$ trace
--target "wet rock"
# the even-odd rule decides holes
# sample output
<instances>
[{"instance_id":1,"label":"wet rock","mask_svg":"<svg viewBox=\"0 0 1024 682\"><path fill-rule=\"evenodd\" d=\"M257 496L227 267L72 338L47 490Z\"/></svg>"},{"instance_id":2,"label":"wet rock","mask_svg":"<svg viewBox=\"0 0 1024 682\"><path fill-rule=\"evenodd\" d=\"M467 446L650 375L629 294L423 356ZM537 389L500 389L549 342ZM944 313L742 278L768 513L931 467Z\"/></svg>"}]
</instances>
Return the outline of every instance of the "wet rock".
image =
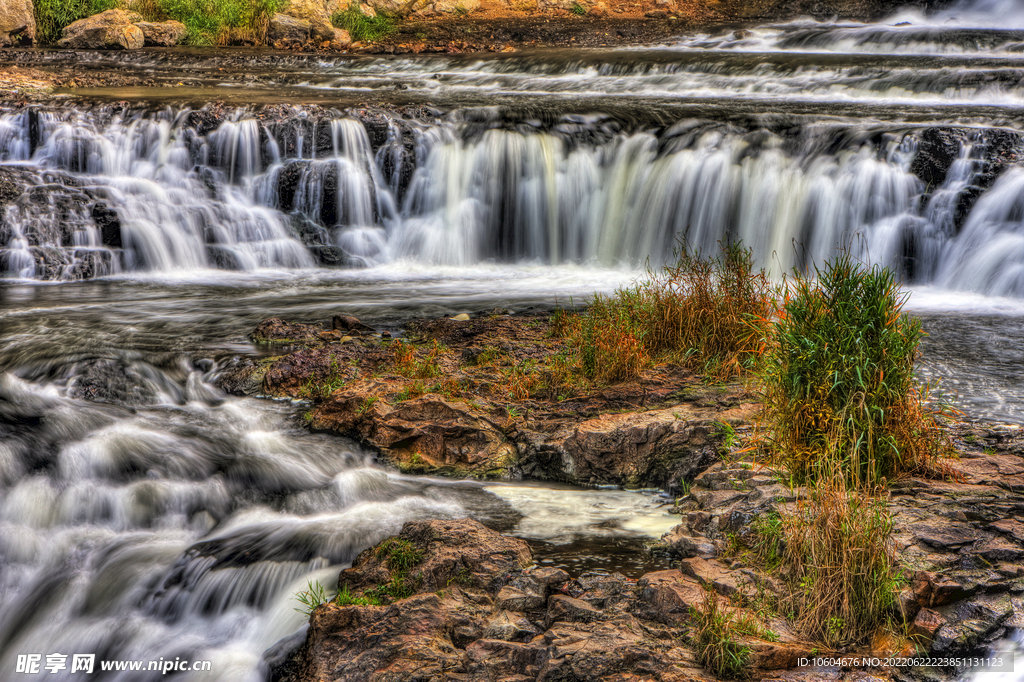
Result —
<instances>
[{"instance_id":1,"label":"wet rock","mask_svg":"<svg viewBox=\"0 0 1024 682\"><path fill-rule=\"evenodd\" d=\"M315 325L296 323L289 323L279 318L270 318L260 323L250 336L251 341L257 343L291 344L316 340L323 328Z\"/></svg>"},{"instance_id":2,"label":"wet rock","mask_svg":"<svg viewBox=\"0 0 1024 682\"><path fill-rule=\"evenodd\" d=\"M936 188L943 183L950 168L959 155L962 146L966 140L966 136L961 129L937 128L928 128L921 134L917 153L911 163L910 172L918 177L930 188Z\"/></svg>"},{"instance_id":3,"label":"wet rock","mask_svg":"<svg viewBox=\"0 0 1024 682\"><path fill-rule=\"evenodd\" d=\"M36 22L34 12L34 6L32 0L0 0L0 46L31 44L35 42L36 34Z\"/></svg>"},{"instance_id":4,"label":"wet rock","mask_svg":"<svg viewBox=\"0 0 1024 682\"><path fill-rule=\"evenodd\" d=\"M178 45L187 33L187 29L183 23L171 20L163 22L138 22L134 24L143 31L145 46L168 47Z\"/></svg>"},{"instance_id":5,"label":"wet rock","mask_svg":"<svg viewBox=\"0 0 1024 682\"><path fill-rule=\"evenodd\" d=\"M142 17L136 13L115 9L111 9L89 17L76 21L64 28L61 39L57 42L59 47L74 49L122 49L133 50L143 47L145 40L144 32L134 24L141 21Z\"/></svg>"},{"instance_id":6,"label":"wet rock","mask_svg":"<svg viewBox=\"0 0 1024 682\"><path fill-rule=\"evenodd\" d=\"M122 248L122 242L121 227L119 217L116 211L108 207L105 203L98 202L92 206L91 215L101 234L102 245L114 248Z\"/></svg>"},{"instance_id":7,"label":"wet rock","mask_svg":"<svg viewBox=\"0 0 1024 682\"><path fill-rule=\"evenodd\" d=\"M373 328L364 324L356 317L349 315L335 315L332 319L332 329L350 333L354 332L371 334L375 332Z\"/></svg>"},{"instance_id":8,"label":"wet rock","mask_svg":"<svg viewBox=\"0 0 1024 682\"><path fill-rule=\"evenodd\" d=\"M501 535L470 519L407 522L397 537L411 543L423 556L415 567L416 592L432 592L454 586L487 588L501 576L518 571L530 563L530 552L526 543L520 539ZM347 585L354 591L372 587L387 581L391 576L385 560L379 559L371 549L357 556L352 568L343 570L339 578L339 586Z\"/></svg>"}]
</instances>

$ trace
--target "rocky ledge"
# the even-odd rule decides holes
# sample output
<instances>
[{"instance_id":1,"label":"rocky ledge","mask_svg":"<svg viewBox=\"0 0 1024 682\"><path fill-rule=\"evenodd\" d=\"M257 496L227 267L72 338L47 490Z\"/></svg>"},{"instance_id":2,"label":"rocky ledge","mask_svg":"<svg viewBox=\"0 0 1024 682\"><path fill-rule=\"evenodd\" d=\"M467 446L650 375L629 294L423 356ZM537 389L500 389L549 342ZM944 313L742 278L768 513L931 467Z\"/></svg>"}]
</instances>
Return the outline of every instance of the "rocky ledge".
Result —
<instances>
[{"instance_id":1,"label":"rocky ledge","mask_svg":"<svg viewBox=\"0 0 1024 682\"><path fill-rule=\"evenodd\" d=\"M407 522L397 540L412 558L407 580L414 585L408 597L380 604L330 602L313 610L304 643L294 652L271 660L272 680L295 682L358 680L457 680L525 682L531 680L681 681L714 679L700 668L687 645L690 607L700 607L707 594L700 581L677 570L652 573L633 581L620 575L586 574L574 578L561 569L531 567L531 555L524 541L500 535L471 520ZM388 558L397 541L388 540L358 556L353 567L342 572L338 581L347 602L361 602L394 579L397 568ZM752 639L747 643L757 651L753 661L761 671L788 668L811 648L783 631L772 642ZM728 600L718 598L726 609Z\"/></svg>"},{"instance_id":2,"label":"rocky ledge","mask_svg":"<svg viewBox=\"0 0 1024 682\"><path fill-rule=\"evenodd\" d=\"M415 321L406 326L404 339L389 338L344 315L336 316L331 326L267 320L252 335L254 341L281 352L261 359L240 359L220 375L219 386L231 393L308 399L312 405L305 418L312 428L355 438L404 472L506 479L529 478L573 483L675 488L683 478L688 480L716 460L722 425L747 423L754 412L754 396L739 384L710 386L681 366L665 365L646 370L638 380L606 386L588 384L554 385L547 374L566 341L553 335L548 314L511 315L502 310L470 319L448 318Z\"/></svg>"}]
</instances>

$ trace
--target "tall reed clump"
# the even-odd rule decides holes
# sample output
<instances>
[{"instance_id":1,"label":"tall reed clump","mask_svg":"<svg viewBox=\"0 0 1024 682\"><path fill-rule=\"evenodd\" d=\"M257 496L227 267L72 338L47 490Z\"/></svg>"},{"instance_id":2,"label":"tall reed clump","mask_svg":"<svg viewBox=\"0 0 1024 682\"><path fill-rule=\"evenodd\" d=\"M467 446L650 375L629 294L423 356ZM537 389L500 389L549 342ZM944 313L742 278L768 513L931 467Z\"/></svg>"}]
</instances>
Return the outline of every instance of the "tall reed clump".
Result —
<instances>
[{"instance_id":1,"label":"tall reed clump","mask_svg":"<svg viewBox=\"0 0 1024 682\"><path fill-rule=\"evenodd\" d=\"M750 251L737 244L723 245L720 256L709 258L683 251L675 263L658 270L650 270L645 279L610 296L597 295L586 313L580 316L561 315L552 321L553 332L569 340L568 348L583 375L598 382L608 383L633 378L655 361L676 361L715 380L729 379L752 367L763 350L762 342L775 305L774 290L764 270L755 271Z\"/></svg>"},{"instance_id":2,"label":"tall reed clump","mask_svg":"<svg viewBox=\"0 0 1024 682\"><path fill-rule=\"evenodd\" d=\"M885 626L896 611L896 596L905 581L896 558L892 539L893 521L884 499L849 490L841 481L819 484L811 490L810 497L776 518L777 522L754 529L762 535L754 550L785 579L790 591L785 608L796 615L797 625L806 636L831 648L861 643L868 640L876 630Z\"/></svg>"},{"instance_id":3,"label":"tall reed clump","mask_svg":"<svg viewBox=\"0 0 1024 682\"><path fill-rule=\"evenodd\" d=\"M924 391L915 380L914 367L922 332L920 323L901 312L906 301L891 269L877 267L865 268L856 264L847 253L828 262L815 280L798 277L771 331L762 377L765 431L773 457L800 482L827 480L839 475L854 489L873 489L901 474L924 470L933 465L944 444L937 413L926 406Z\"/></svg>"}]
</instances>

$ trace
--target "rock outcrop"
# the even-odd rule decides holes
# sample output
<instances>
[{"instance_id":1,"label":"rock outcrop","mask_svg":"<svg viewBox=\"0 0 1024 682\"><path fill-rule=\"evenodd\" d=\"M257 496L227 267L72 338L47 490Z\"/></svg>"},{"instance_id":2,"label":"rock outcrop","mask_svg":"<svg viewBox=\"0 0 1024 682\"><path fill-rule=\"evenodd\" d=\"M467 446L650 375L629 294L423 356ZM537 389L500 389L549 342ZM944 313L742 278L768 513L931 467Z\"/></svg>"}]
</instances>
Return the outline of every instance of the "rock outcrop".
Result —
<instances>
[{"instance_id":1,"label":"rock outcrop","mask_svg":"<svg viewBox=\"0 0 1024 682\"><path fill-rule=\"evenodd\" d=\"M33 0L0 0L0 47L29 44L34 43L36 38L36 25Z\"/></svg>"},{"instance_id":2,"label":"rock outcrop","mask_svg":"<svg viewBox=\"0 0 1024 682\"><path fill-rule=\"evenodd\" d=\"M142 48L146 40L143 30L134 24L143 20L139 14L116 9L112 9L74 22L63 29L62 37L58 42L59 47L75 49L125 49L130 50Z\"/></svg>"},{"instance_id":3,"label":"rock outcrop","mask_svg":"<svg viewBox=\"0 0 1024 682\"><path fill-rule=\"evenodd\" d=\"M272 668L272 680L470 680L481 681L574 680L632 682L655 679L670 682L713 679L696 665L691 651L681 644L690 617L689 606L698 606L706 593L696 580L677 571L665 571L634 581L620 575L586 574L573 579L560 568L528 568L531 554L522 541L504 537L471 520L408 523L397 538L419 557L407 571L416 585L408 597L379 605L330 603L313 610L305 641L286 663ZM358 556L353 567L342 572L338 585L356 599L395 577L385 557L393 546L389 540ZM806 654L809 647L783 634L780 643L750 639L751 646L767 653L757 660L772 666L789 659L778 651Z\"/></svg>"},{"instance_id":4,"label":"rock outcrop","mask_svg":"<svg viewBox=\"0 0 1024 682\"><path fill-rule=\"evenodd\" d=\"M721 422L741 423L753 416L754 400L741 386L709 387L687 370L673 366L654 368L635 381L581 390L565 389L562 396L541 392L539 375L521 375L520 368L556 357L563 342L548 335L548 316L511 316L501 313L461 321L451 318L419 321L408 326L417 343L384 339L356 320L337 315L330 331L318 325L288 323L276 318L262 322L251 338L258 343L289 345L296 350L275 358L241 361L222 375L221 384L226 391L308 398L316 402L308 417L312 428L357 438L405 472L510 479L531 478L581 484L619 484L633 487L672 486L692 477L715 460ZM395 360L398 352L409 355L400 363Z\"/></svg>"},{"instance_id":5,"label":"rock outcrop","mask_svg":"<svg viewBox=\"0 0 1024 682\"><path fill-rule=\"evenodd\" d=\"M895 550L908 582L898 601L915 646L900 654L966 657L1024 625L1024 525L1018 520L1024 507L1024 435L1017 429L995 428L960 432L962 451L958 460L948 462L949 474L958 481L906 478L892 484L889 508L893 515ZM734 543L751 537L754 519L790 506L807 492L800 488L791 488L747 457L716 463L694 480L688 496L678 505L685 521L662 539L662 548L679 561L681 570L721 594L743 602L756 601L759 589L780 595L782 590L773 577L738 562ZM660 588L658 603L670 611L689 598L674 588ZM894 654L905 643L876 641L875 654ZM908 678L931 675L938 671L900 671Z\"/></svg>"}]
</instances>

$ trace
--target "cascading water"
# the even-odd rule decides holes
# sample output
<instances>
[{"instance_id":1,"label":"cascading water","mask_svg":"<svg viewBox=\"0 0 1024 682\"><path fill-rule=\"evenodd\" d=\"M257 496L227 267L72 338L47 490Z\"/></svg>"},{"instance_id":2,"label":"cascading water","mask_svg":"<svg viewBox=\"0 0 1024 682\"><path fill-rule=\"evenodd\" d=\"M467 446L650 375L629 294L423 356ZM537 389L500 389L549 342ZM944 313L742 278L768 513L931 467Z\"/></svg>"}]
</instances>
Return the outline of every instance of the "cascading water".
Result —
<instances>
[{"instance_id":1,"label":"cascading water","mask_svg":"<svg viewBox=\"0 0 1024 682\"><path fill-rule=\"evenodd\" d=\"M1021 224L1013 203L1020 175L1006 172L965 217L956 215L969 189L981 183L982 165L971 158L988 150L987 131L962 132L955 158L939 186L929 187L913 170L923 131L873 130L842 125L807 127L792 135L691 120L657 131L607 132L583 122L566 131L559 125L530 133L501 123L486 127L449 121L424 122L389 121L387 139L374 150L363 124L342 114L330 115L306 136L306 111L292 111L274 125L262 125L241 109L206 133L195 126L203 112L181 111L128 112L39 114L39 138L29 159L21 137L11 134L1 154L20 163L30 185L47 182L89 193L88 199L70 208L32 201L29 192L7 208L2 260L9 275L75 277L74 260L87 251L105 255L93 274L146 270L165 272L217 267L241 270L311 268L314 264L375 265L402 258L434 264L471 265L485 260L630 265L667 260L679 239L695 250L714 251L719 241L739 239L752 248L759 261L782 271L821 262L840 245L852 246L865 260L896 266L915 281L1002 295L1024 295L1024 282L1016 272L1024 257L1013 236ZM120 231L109 240L89 221L101 199L117 219ZM24 128L24 111L3 118L4 129ZM989 233L999 234L1004 248L993 248Z\"/></svg>"}]
</instances>

